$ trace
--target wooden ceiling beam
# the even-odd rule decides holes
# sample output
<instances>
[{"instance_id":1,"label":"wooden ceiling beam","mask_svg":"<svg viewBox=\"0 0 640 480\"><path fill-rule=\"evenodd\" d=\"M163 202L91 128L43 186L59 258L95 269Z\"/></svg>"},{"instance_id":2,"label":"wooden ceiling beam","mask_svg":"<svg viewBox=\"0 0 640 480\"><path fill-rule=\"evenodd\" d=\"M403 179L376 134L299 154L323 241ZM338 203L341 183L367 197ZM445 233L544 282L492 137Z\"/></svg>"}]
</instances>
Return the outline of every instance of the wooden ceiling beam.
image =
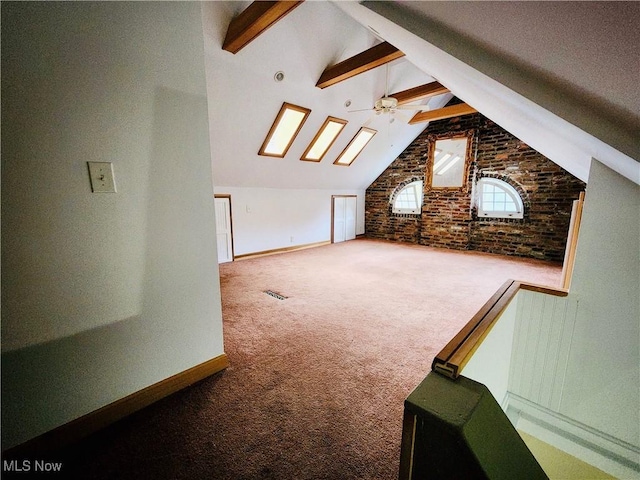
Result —
<instances>
[{"instance_id":1,"label":"wooden ceiling beam","mask_svg":"<svg viewBox=\"0 0 640 480\"><path fill-rule=\"evenodd\" d=\"M389 95L389 96L397 99L399 105L404 104L423 99L442 94L449 93L449 89L445 87L438 82L432 82L427 84L422 85Z\"/></svg>"},{"instance_id":2,"label":"wooden ceiling beam","mask_svg":"<svg viewBox=\"0 0 640 480\"><path fill-rule=\"evenodd\" d=\"M302 3L304 1L255 1L230 22L222 48L225 50L235 54Z\"/></svg>"},{"instance_id":3,"label":"wooden ceiling beam","mask_svg":"<svg viewBox=\"0 0 640 480\"><path fill-rule=\"evenodd\" d=\"M445 107L435 110L420 112L415 115L408 123L412 125L414 124L438 120L476 113L476 109L465 103L463 103Z\"/></svg>"},{"instance_id":4,"label":"wooden ceiling beam","mask_svg":"<svg viewBox=\"0 0 640 480\"><path fill-rule=\"evenodd\" d=\"M339 63L325 69L317 83L316 86L322 89L330 86L369 70L392 61L405 55L405 54L387 42L383 42L369 49Z\"/></svg>"}]
</instances>

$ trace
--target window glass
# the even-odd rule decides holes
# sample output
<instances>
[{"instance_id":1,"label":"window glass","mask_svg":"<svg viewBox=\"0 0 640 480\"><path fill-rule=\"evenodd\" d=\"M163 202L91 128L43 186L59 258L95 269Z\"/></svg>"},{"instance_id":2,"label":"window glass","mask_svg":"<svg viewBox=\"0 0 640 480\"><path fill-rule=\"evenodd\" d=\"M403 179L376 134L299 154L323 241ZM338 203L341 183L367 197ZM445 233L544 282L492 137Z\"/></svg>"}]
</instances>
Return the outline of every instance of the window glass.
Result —
<instances>
[{"instance_id":1,"label":"window glass","mask_svg":"<svg viewBox=\"0 0 640 480\"><path fill-rule=\"evenodd\" d=\"M335 141L340 133L347 123L347 121L333 117L328 117L302 156L300 160L317 162L321 161L324 156Z\"/></svg>"},{"instance_id":2,"label":"window glass","mask_svg":"<svg viewBox=\"0 0 640 480\"><path fill-rule=\"evenodd\" d=\"M334 162L337 165L349 166L361 152L364 148L377 132L377 131L366 127L362 127L348 145Z\"/></svg>"},{"instance_id":3,"label":"window glass","mask_svg":"<svg viewBox=\"0 0 640 480\"><path fill-rule=\"evenodd\" d=\"M422 181L415 181L403 187L395 196L392 209L393 213L416 214L421 213L423 184Z\"/></svg>"},{"instance_id":4,"label":"window glass","mask_svg":"<svg viewBox=\"0 0 640 480\"><path fill-rule=\"evenodd\" d=\"M489 178L482 178L478 183L478 216L486 217L505 218L523 218L524 209L522 199L516 190L506 182L497 179Z\"/></svg>"},{"instance_id":5,"label":"window glass","mask_svg":"<svg viewBox=\"0 0 640 480\"><path fill-rule=\"evenodd\" d=\"M312 110L300 106L289 104L284 102L273 124L258 153L259 155L277 157L283 158Z\"/></svg>"}]
</instances>

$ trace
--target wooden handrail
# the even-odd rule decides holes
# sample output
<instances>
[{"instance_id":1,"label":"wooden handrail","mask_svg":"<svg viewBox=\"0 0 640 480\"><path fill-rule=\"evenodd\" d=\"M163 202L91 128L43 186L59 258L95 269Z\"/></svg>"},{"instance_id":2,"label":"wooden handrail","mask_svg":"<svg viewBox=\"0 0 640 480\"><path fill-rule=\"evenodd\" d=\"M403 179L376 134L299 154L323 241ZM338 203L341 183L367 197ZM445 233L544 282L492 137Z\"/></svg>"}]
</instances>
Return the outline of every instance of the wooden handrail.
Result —
<instances>
[{"instance_id":1,"label":"wooden handrail","mask_svg":"<svg viewBox=\"0 0 640 480\"><path fill-rule=\"evenodd\" d=\"M447 344L435 357L432 363L433 371L454 379L458 377L464 366L488 334L498 318L520 289L532 291L558 296L567 296L568 290L512 280L507 280L496 292L478 311L471 319Z\"/></svg>"},{"instance_id":2,"label":"wooden handrail","mask_svg":"<svg viewBox=\"0 0 640 480\"><path fill-rule=\"evenodd\" d=\"M585 195L585 191L581 191L578 199L573 201L569 230L566 244L562 275L562 287L568 289L569 289L574 266L577 243L580 227Z\"/></svg>"}]
</instances>

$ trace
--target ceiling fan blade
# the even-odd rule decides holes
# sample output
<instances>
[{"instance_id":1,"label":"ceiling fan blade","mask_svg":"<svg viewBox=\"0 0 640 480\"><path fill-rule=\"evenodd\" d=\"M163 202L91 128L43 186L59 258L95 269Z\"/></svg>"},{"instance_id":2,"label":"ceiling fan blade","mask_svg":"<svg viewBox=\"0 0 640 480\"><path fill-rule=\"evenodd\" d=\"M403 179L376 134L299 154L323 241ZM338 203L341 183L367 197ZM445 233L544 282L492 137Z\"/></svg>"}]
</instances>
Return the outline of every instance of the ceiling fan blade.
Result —
<instances>
[{"instance_id":1,"label":"ceiling fan blade","mask_svg":"<svg viewBox=\"0 0 640 480\"><path fill-rule=\"evenodd\" d=\"M394 115L397 119L405 123L408 123L411 118L412 117L410 117L399 112L395 112Z\"/></svg>"},{"instance_id":2,"label":"ceiling fan blade","mask_svg":"<svg viewBox=\"0 0 640 480\"><path fill-rule=\"evenodd\" d=\"M367 111L373 111L376 109L370 108L365 108L367 109L350 110L347 111L347 113L351 113Z\"/></svg>"}]
</instances>

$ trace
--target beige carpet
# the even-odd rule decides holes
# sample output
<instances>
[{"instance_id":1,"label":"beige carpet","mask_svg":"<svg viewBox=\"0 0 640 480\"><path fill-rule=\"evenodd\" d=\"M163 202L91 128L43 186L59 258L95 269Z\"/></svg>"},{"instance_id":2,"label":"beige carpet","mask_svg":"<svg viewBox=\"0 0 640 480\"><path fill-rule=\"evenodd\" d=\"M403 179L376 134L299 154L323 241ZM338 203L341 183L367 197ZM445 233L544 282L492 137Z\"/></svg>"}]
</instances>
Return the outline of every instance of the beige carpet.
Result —
<instances>
[{"instance_id":1,"label":"beige carpet","mask_svg":"<svg viewBox=\"0 0 640 480\"><path fill-rule=\"evenodd\" d=\"M66 478L241 479L397 479L404 399L428 372L433 357L508 277L556 287L560 282L561 266L536 261L360 239L353 241L294 252L238 261L220 266L223 303L225 349L232 365L224 372L168 398L95 435L66 452ZM281 300L265 294L269 289L289 298Z\"/></svg>"},{"instance_id":2,"label":"beige carpet","mask_svg":"<svg viewBox=\"0 0 640 480\"><path fill-rule=\"evenodd\" d=\"M242 407L264 417L262 436L246 440L264 454L263 464L284 475L295 473L298 478L397 478L403 400L428 372L433 357L507 279L511 278L549 285L559 285L562 267L543 262L361 239L350 242L221 265L221 272L226 346L232 365L229 373L244 375L262 389ZM280 301L265 294L263 290L271 290L289 298ZM281 449L267 449L260 443L276 441Z\"/></svg>"}]
</instances>

